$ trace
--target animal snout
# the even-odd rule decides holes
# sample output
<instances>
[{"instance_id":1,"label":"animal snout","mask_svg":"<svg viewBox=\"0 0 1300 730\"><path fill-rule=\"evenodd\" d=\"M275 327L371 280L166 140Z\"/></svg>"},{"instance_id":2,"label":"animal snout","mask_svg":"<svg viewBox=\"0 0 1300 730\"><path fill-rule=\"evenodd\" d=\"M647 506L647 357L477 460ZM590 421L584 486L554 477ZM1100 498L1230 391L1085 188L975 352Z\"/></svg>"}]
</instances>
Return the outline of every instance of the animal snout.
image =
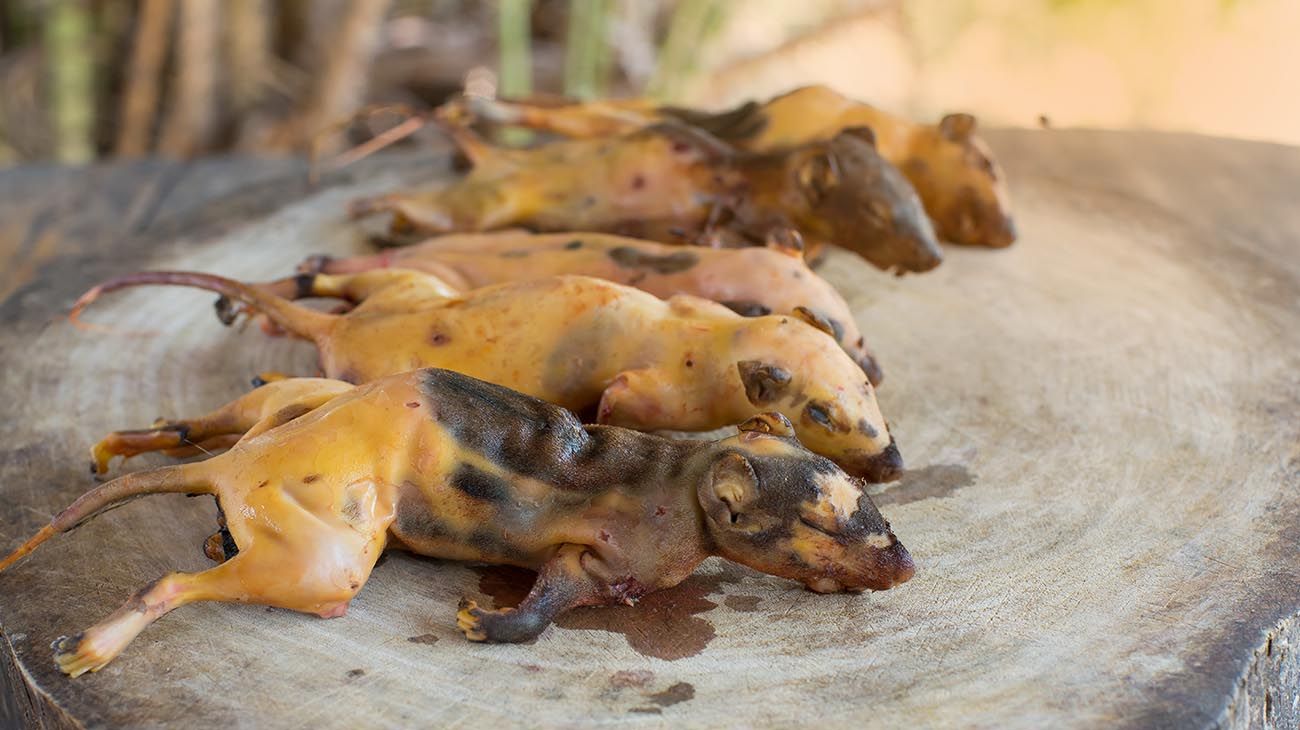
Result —
<instances>
[{"instance_id":1,"label":"animal snout","mask_svg":"<svg viewBox=\"0 0 1300 730\"><path fill-rule=\"evenodd\" d=\"M1014 219L1009 216L998 216L999 220L993 225L988 227L989 231L987 245L994 247L1005 247L1011 245L1016 239L1018 234Z\"/></svg>"},{"instance_id":2,"label":"animal snout","mask_svg":"<svg viewBox=\"0 0 1300 730\"><path fill-rule=\"evenodd\" d=\"M899 248L909 253L906 270L916 272L927 271L936 267L943 261L943 255L934 229L928 218L919 212L914 218L903 217L898 221L894 231L895 237L900 241Z\"/></svg>"},{"instance_id":3,"label":"animal snout","mask_svg":"<svg viewBox=\"0 0 1300 730\"><path fill-rule=\"evenodd\" d=\"M883 451L877 454L863 458L853 471L870 482L879 483L894 481L902 475L904 468L904 462L892 436L889 443Z\"/></svg>"},{"instance_id":4,"label":"animal snout","mask_svg":"<svg viewBox=\"0 0 1300 730\"><path fill-rule=\"evenodd\" d=\"M905 582L912 578L915 572L915 565L911 556L901 542L895 541L893 545L877 554L876 561L878 568L878 572L884 579L884 585L876 590L883 590Z\"/></svg>"},{"instance_id":5,"label":"animal snout","mask_svg":"<svg viewBox=\"0 0 1300 730\"><path fill-rule=\"evenodd\" d=\"M915 574L915 564L907 549L890 535L893 544L888 547L874 552L861 581L847 589L858 593L864 590L884 591L907 581Z\"/></svg>"}]
</instances>

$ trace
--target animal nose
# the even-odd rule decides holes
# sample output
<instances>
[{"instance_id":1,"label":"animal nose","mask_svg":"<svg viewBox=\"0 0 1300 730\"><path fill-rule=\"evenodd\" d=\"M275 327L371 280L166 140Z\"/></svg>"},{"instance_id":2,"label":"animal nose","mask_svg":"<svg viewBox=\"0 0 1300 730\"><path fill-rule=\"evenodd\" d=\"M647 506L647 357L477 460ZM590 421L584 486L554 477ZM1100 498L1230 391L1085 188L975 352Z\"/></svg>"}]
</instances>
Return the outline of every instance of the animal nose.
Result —
<instances>
[{"instance_id":1,"label":"animal nose","mask_svg":"<svg viewBox=\"0 0 1300 730\"><path fill-rule=\"evenodd\" d=\"M883 551L878 561L883 569L882 573L891 576L891 587L905 582L912 578L915 573L915 564L910 554L901 543L896 541L892 546Z\"/></svg>"},{"instance_id":2,"label":"animal nose","mask_svg":"<svg viewBox=\"0 0 1300 730\"><path fill-rule=\"evenodd\" d=\"M904 462L892 436L885 450L880 453L864 459L858 470L859 475L871 482L876 483L890 482L899 478L903 472Z\"/></svg>"},{"instance_id":3,"label":"animal nose","mask_svg":"<svg viewBox=\"0 0 1300 730\"><path fill-rule=\"evenodd\" d=\"M1019 234L1015 227L1015 219L1009 216L1005 216L1002 220L1002 230L998 232L997 241L998 245L1010 245L1015 243L1015 239Z\"/></svg>"},{"instance_id":4,"label":"animal nose","mask_svg":"<svg viewBox=\"0 0 1300 730\"><path fill-rule=\"evenodd\" d=\"M867 562L862 566L863 572L860 578L844 585L843 590L858 593L868 590L877 591L884 591L907 581L912 578L915 572L915 563L905 547L894 538L890 533L890 539L894 541L890 547L873 551Z\"/></svg>"}]
</instances>

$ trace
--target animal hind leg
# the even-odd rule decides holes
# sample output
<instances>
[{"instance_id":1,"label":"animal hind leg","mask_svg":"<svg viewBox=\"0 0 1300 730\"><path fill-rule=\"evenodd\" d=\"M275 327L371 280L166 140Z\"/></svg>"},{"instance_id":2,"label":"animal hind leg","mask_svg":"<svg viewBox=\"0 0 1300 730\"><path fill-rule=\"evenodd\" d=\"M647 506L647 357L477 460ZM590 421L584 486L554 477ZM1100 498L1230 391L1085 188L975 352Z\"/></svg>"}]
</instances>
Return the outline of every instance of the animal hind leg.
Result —
<instances>
[{"instance_id":1,"label":"animal hind leg","mask_svg":"<svg viewBox=\"0 0 1300 730\"><path fill-rule=\"evenodd\" d=\"M193 419L159 420L150 428L113 432L92 447L93 468L96 474L105 474L112 459L119 456L125 459L152 451L163 451L175 456L229 446L233 437L237 440L260 433L304 415L334 397L350 390L354 387L340 381L315 378L297 378L271 382L256 389L210 413Z\"/></svg>"},{"instance_id":2,"label":"animal hind leg","mask_svg":"<svg viewBox=\"0 0 1300 730\"><path fill-rule=\"evenodd\" d=\"M408 311L423 301L441 299L457 295L459 291L432 273L412 269L392 268L379 268L360 271L333 274L323 273L302 273L288 279L272 282L269 286L283 291L286 282L293 281L296 291L293 298L317 297L339 299L354 305L369 303L369 310L390 302L397 311Z\"/></svg>"},{"instance_id":3,"label":"animal hind leg","mask_svg":"<svg viewBox=\"0 0 1300 730\"><path fill-rule=\"evenodd\" d=\"M349 535L337 541L333 554L337 557L340 549L356 548L355 570L345 575L330 571L321 574L302 564L301 545L259 541L220 565L197 573L171 573L139 590L109 617L77 635L59 638L53 644L56 662L61 670L73 677L102 668L117 656L149 625L176 608L200 601L236 602L275 606L330 617L342 615L351 599L365 582L374 563L366 558L363 545ZM308 541L317 544L330 538L317 535Z\"/></svg>"},{"instance_id":4,"label":"animal hind leg","mask_svg":"<svg viewBox=\"0 0 1300 730\"><path fill-rule=\"evenodd\" d=\"M122 652L129 643L147 626L172 610L193 602L207 600L240 600L237 558L200 573L171 573L139 590L109 617L80 633L70 637L61 637L52 644L57 665L65 674L74 677L101 669Z\"/></svg>"},{"instance_id":5,"label":"animal hind leg","mask_svg":"<svg viewBox=\"0 0 1300 730\"><path fill-rule=\"evenodd\" d=\"M594 103L572 103L557 105L534 104L523 101L470 97L464 102L473 116L500 124L515 125L572 138L591 138L625 134L655 123L658 119L648 105L638 107L626 104Z\"/></svg>"}]
</instances>

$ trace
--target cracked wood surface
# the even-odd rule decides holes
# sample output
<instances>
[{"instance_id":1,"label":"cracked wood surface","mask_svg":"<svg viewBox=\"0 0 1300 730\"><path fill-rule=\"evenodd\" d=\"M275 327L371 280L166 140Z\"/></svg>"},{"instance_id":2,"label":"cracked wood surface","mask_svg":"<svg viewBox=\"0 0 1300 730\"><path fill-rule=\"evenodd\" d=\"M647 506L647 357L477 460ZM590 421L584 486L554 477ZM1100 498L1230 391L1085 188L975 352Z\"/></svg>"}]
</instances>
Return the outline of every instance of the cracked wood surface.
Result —
<instances>
[{"instance_id":1,"label":"cracked wood surface","mask_svg":"<svg viewBox=\"0 0 1300 730\"><path fill-rule=\"evenodd\" d=\"M586 610L529 645L488 647L466 644L455 631L454 608L460 595L507 601L518 594L519 576L397 554L383 561L344 619L329 620L233 604L181 608L142 634L119 659L98 674L67 681L51 664L49 642L102 619L138 586L172 569L202 569L201 542L215 524L211 500L161 496L133 503L50 543L0 578L0 718L51 726L437 726L509 722L695 726L823 724L832 727L1293 727L1299 690L1293 617L1300 609L1300 166L1300 149L1180 135L1051 131L989 133L1010 177L1022 239L1003 252L951 248L936 272L894 280L845 255L833 255L822 272L845 293L886 368L880 401L912 470L901 482L876 488L878 502L918 561L918 577L895 591L865 596L821 596L712 560L686 584L634 609ZM87 446L107 431L205 410L242 392L251 373L267 369L312 372L310 347L217 325L206 294L163 287L108 296L86 315L116 332L78 332L59 319L76 295L105 276L143 268L197 268L250 279L280 276L305 254L361 251L365 235L342 219L342 203L442 164L432 153L374 159L319 193L305 189L300 163L264 161L144 162L83 169L25 168L0 173L0 400L0 551L7 551L89 486Z\"/></svg>"}]
</instances>

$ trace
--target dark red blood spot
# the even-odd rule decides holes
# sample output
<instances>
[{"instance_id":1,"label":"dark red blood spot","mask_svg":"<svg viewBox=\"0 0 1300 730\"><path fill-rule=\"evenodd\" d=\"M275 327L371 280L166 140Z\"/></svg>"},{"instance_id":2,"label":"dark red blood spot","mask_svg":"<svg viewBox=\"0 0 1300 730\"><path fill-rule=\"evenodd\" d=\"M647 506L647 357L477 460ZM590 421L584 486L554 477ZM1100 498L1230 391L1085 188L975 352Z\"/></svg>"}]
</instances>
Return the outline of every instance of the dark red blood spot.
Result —
<instances>
[{"instance_id":1,"label":"dark red blood spot","mask_svg":"<svg viewBox=\"0 0 1300 730\"><path fill-rule=\"evenodd\" d=\"M436 346L444 345L450 340L449 336L443 333L435 333L431 339L431 343Z\"/></svg>"},{"instance_id":2,"label":"dark red blood spot","mask_svg":"<svg viewBox=\"0 0 1300 730\"><path fill-rule=\"evenodd\" d=\"M631 187L635 190L639 190L645 187L646 183L645 176L638 174L631 179Z\"/></svg>"},{"instance_id":3,"label":"dark red blood spot","mask_svg":"<svg viewBox=\"0 0 1300 730\"><path fill-rule=\"evenodd\" d=\"M601 541L608 542L610 541L611 537L610 533L603 529L598 532L598 536Z\"/></svg>"},{"instance_id":4,"label":"dark red blood spot","mask_svg":"<svg viewBox=\"0 0 1300 730\"><path fill-rule=\"evenodd\" d=\"M682 141L678 141L673 143L672 147L672 151L678 153L688 152L691 148L689 144Z\"/></svg>"},{"instance_id":5,"label":"dark red blood spot","mask_svg":"<svg viewBox=\"0 0 1300 730\"><path fill-rule=\"evenodd\" d=\"M420 404L416 401L406 402L406 407L411 408L418 408Z\"/></svg>"},{"instance_id":6,"label":"dark red blood spot","mask_svg":"<svg viewBox=\"0 0 1300 730\"><path fill-rule=\"evenodd\" d=\"M693 360L689 358L685 360L685 366L689 368L694 366L693 365Z\"/></svg>"},{"instance_id":7,"label":"dark red blood spot","mask_svg":"<svg viewBox=\"0 0 1300 730\"><path fill-rule=\"evenodd\" d=\"M662 707L670 706L693 699L695 696L695 689L690 683L684 682L678 682L661 692L649 695L649 699L656 704Z\"/></svg>"},{"instance_id":8,"label":"dark red blood spot","mask_svg":"<svg viewBox=\"0 0 1300 730\"><path fill-rule=\"evenodd\" d=\"M312 483L320 478L320 474L313 474L307 476L303 478L303 483Z\"/></svg>"},{"instance_id":9,"label":"dark red blood spot","mask_svg":"<svg viewBox=\"0 0 1300 730\"><path fill-rule=\"evenodd\" d=\"M661 516L665 515L667 511L665 507L661 505L656 508L655 512L655 516Z\"/></svg>"},{"instance_id":10,"label":"dark red blood spot","mask_svg":"<svg viewBox=\"0 0 1300 730\"><path fill-rule=\"evenodd\" d=\"M715 608L717 604L705 598L726 583L737 583L745 570L733 565L715 576L693 575L676 587L647 593L634 607L622 606L576 609L560 615L555 624L564 629L605 631L624 635L632 649L643 655L671 661L697 655L716 636L713 625L697 615ZM480 574L478 589L493 598L496 607L515 606L527 595L535 577L532 571L506 566L492 566L477 569Z\"/></svg>"}]
</instances>

